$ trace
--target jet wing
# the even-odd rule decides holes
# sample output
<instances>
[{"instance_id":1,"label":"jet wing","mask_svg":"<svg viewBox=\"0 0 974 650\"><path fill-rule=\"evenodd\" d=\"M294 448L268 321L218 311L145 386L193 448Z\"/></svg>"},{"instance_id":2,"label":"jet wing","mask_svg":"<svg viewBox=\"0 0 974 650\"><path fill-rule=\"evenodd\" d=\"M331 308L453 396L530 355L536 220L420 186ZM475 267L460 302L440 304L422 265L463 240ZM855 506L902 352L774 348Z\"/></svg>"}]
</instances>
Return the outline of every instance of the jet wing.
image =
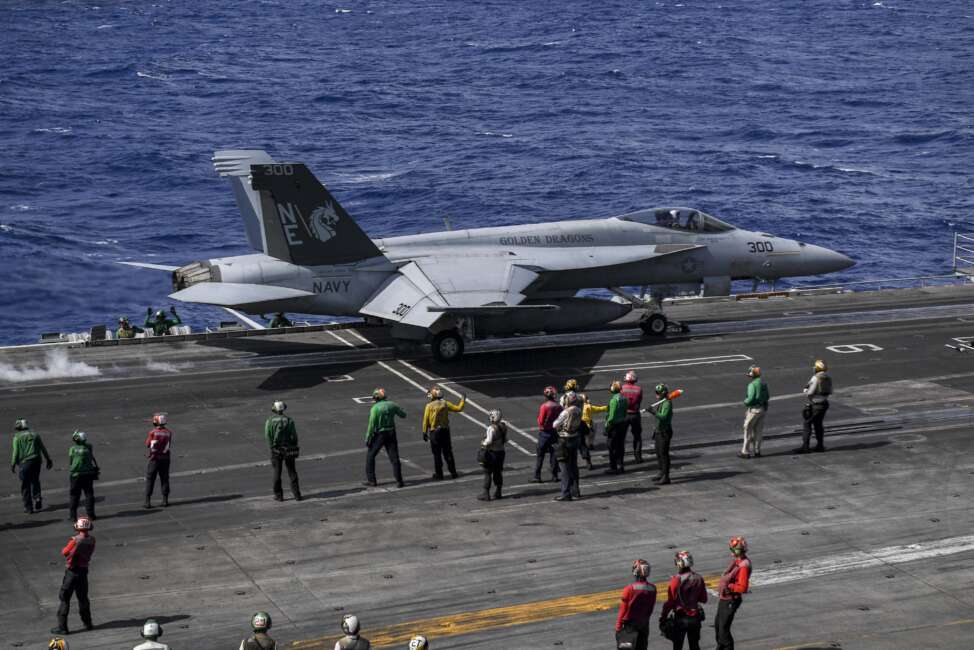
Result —
<instances>
[{"instance_id":1,"label":"jet wing","mask_svg":"<svg viewBox=\"0 0 974 650\"><path fill-rule=\"evenodd\" d=\"M168 297L185 302L208 304L229 307L241 306L251 304L298 298L313 297L313 293L301 290L278 286L254 284L213 282L202 282L171 294Z\"/></svg>"}]
</instances>

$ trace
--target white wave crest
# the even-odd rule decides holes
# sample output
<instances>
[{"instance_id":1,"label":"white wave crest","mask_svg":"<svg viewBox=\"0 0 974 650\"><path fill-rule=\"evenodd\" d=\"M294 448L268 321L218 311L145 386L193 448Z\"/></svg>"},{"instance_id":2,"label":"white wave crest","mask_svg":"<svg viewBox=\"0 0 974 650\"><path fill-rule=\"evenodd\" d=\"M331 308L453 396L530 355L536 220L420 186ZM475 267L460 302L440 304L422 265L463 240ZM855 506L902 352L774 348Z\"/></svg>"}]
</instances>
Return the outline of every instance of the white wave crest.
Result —
<instances>
[{"instance_id":1,"label":"white wave crest","mask_svg":"<svg viewBox=\"0 0 974 650\"><path fill-rule=\"evenodd\" d=\"M24 204L16 204L8 207L9 209L15 211L27 211L31 209L31 206Z\"/></svg>"},{"instance_id":2,"label":"white wave crest","mask_svg":"<svg viewBox=\"0 0 974 650\"><path fill-rule=\"evenodd\" d=\"M10 232L14 229L12 227L6 224L0 224L0 232Z\"/></svg>"},{"instance_id":3,"label":"white wave crest","mask_svg":"<svg viewBox=\"0 0 974 650\"><path fill-rule=\"evenodd\" d=\"M67 135L72 133L72 129L68 127L50 127L48 128L39 128L33 129L33 132L38 133L51 133L59 135Z\"/></svg>"},{"instance_id":4,"label":"white wave crest","mask_svg":"<svg viewBox=\"0 0 974 650\"><path fill-rule=\"evenodd\" d=\"M345 14L352 13L352 9L344 8L336 8L334 13Z\"/></svg>"},{"instance_id":5,"label":"white wave crest","mask_svg":"<svg viewBox=\"0 0 974 650\"><path fill-rule=\"evenodd\" d=\"M497 133L489 131L479 132L479 135L489 136L493 137L510 138L514 137L513 134L507 133Z\"/></svg>"},{"instance_id":6,"label":"white wave crest","mask_svg":"<svg viewBox=\"0 0 974 650\"><path fill-rule=\"evenodd\" d=\"M154 75L140 71L137 71L136 73L138 77L152 79L156 80L169 81L169 77L165 75Z\"/></svg>"},{"instance_id":7,"label":"white wave crest","mask_svg":"<svg viewBox=\"0 0 974 650\"><path fill-rule=\"evenodd\" d=\"M60 348L47 351L44 366L25 365L20 367L5 363L0 363L0 380L14 382L34 381L45 379L87 377L101 375L100 369L82 362L69 360L66 350Z\"/></svg>"}]
</instances>

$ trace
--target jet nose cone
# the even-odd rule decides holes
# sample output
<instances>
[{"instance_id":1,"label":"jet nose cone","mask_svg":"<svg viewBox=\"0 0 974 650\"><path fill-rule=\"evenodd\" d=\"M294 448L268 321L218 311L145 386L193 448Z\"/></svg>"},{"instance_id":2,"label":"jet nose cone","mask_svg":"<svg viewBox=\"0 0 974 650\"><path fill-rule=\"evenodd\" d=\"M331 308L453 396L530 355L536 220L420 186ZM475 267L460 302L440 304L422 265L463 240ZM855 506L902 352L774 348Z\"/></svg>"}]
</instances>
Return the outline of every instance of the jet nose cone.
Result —
<instances>
[{"instance_id":1,"label":"jet nose cone","mask_svg":"<svg viewBox=\"0 0 974 650\"><path fill-rule=\"evenodd\" d=\"M813 245L807 245L803 257L810 274L824 274L843 270L855 265L855 261L848 257L842 254L827 248Z\"/></svg>"}]
</instances>

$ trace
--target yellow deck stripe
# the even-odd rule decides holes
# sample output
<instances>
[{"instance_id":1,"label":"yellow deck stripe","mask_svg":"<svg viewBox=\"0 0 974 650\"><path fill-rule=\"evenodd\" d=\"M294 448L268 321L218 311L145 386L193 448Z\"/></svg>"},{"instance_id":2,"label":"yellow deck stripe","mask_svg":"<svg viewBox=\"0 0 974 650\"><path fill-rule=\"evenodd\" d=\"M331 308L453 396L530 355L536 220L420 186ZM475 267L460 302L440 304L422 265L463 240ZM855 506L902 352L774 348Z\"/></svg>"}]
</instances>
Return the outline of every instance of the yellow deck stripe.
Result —
<instances>
[{"instance_id":1,"label":"yellow deck stripe","mask_svg":"<svg viewBox=\"0 0 974 650\"><path fill-rule=\"evenodd\" d=\"M612 610L618 606L622 587L608 591L564 597L417 620L381 628L374 628L364 631L375 649L406 643L416 634L422 634L433 639L462 635L590 613ZM336 640L333 636L294 642L289 647L298 650L331 650ZM657 601L665 600L669 580L657 585ZM717 585L720 577L708 577L704 579L709 589Z\"/></svg>"}]
</instances>

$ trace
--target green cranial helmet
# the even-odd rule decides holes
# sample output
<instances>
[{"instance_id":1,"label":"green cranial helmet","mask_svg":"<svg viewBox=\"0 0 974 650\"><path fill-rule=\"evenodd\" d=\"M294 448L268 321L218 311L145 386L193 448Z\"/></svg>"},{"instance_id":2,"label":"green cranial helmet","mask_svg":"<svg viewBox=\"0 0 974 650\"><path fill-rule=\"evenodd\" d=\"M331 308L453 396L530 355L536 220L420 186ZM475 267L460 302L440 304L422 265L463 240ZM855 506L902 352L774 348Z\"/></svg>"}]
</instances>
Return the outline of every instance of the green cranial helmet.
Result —
<instances>
[{"instance_id":1,"label":"green cranial helmet","mask_svg":"<svg viewBox=\"0 0 974 650\"><path fill-rule=\"evenodd\" d=\"M19 431L28 430L29 428L28 423L26 419L21 418L15 421L15 429Z\"/></svg>"},{"instance_id":2,"label":"green cranial helmet","mask_svg":"<svg viewBox=\"0 0 974 650\"><path fill-rule=\"evenodd\" d=\"M655 386L655 393L658 395L668 395L669 390L666 384L660 383Z\"/></svg>"},{"instance_id":3,"label":"green cranial helmet","mask_svg":"<svg viewBox=\"0 0 974 650\"><path fill-rule=\"evenodd\" d=\"M87 434L83 431L75 430L72 435L72 440L78 443L82 443L82 444L87 442Z\"/></svg>"},{"instance_id":4,"label":"green cranial helmet","mask_svg":"<svg viewBox=\"0 0 974 650\"><path fill-rule=\"evenodd\" d=\"M270 629L272 624L271 618L269 614L265 612L257 612L252 616L251 623L252 628L256 631L264 631Z\"/></svg>"}]
</instances>

